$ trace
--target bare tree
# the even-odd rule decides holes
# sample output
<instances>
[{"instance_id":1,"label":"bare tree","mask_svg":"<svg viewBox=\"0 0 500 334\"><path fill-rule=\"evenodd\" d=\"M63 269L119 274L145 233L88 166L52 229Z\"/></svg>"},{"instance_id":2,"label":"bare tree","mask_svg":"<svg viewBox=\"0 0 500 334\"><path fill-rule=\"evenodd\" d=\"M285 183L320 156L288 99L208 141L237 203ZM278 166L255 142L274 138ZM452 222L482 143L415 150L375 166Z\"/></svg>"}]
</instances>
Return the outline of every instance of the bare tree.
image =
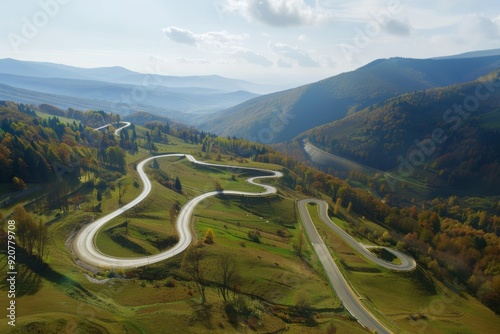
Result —
<instances>
[{"instance_id":1,"label":"bare tree","mask_svg":"<svg viewBox=\"0 0 500 334\"><path fill-rule=\"evenodd\" d=\"M295 245L294 243L294 247L296 251L298 256L301 258L303 257L304 239L304 237L302 229L300 229L298 233L297 241Z\"/></svg>"},{"instance_id":2,"label":"bare tree","mask_svg":"<svg viewBox=\"0 0 500 334\"><path fill-rule=\"evenodd\" d=\"M198 291L200 293L202 301L201 303L205 304L206 300L205 287L206 289L205 269L202 265L202 260L206 257L206 253L200 248L191 246L187 251L183 259L182 268L190 277L195 283Z\"/></svg>"},{"instance_id":3,"label":"bare tree","mask_svg":"<svg viewBox=\"0 0 500 334\"><path fill-rule=\"evenodd\" d=\"M216 265L215 282L217 283L216 290L218 294L221 299L225 304L233 299L234 299L235 291L241 279L236 267L236 262L233 258L228 255L222 255L219 259Z\"/></svg>"},{"instance_id":4,"label":"bare tree","mask_svg":"<svg viewBox=\"0 0 500 334\"><path fill-rule=\"evenodd\" d=\"M39 219L37 233L38 233L37 240L37 252L39 259L44 259L46 246L48 242L48 231L47 227L43 222L41 219Z\"/></svg>"}]
</instances>

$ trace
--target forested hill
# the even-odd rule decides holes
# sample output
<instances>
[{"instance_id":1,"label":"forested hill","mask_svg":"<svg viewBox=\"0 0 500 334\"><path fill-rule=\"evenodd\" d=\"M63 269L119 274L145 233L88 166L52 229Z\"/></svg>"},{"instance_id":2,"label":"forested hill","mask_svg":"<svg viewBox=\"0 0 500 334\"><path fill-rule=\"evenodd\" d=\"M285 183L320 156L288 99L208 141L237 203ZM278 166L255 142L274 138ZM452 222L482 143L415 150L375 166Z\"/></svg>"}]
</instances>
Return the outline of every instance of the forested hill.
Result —
<instances>
[{"instance_id":1,"label":"forested hill","mask_svg":"<svg viewBox=\"0 0 500 334\"><path fill-rule=\"evenodd\" d=\"M216 114L206 123L199 127L224 136L235 136L265 143L275 143L289 140L301 133L314 127L334 121L379 102L409 92L431 88L442 87L474 80L500 67L500 56L459 59L417 59L395 58L377 60L352 72L345 73L311 84L285 91L255 98Z\"/></svg>"},{"instance_id":2,"label":"forested hill","mask_svg":"<svg viewBox=\"0 0 500 334\"><path fill-rule=\"evenodd\" d=\"M111 121L110 116L102 112L94 111L82 112L74 110L67 111L75 118L82 121L63 122L56 116L45 118L37 117L36 110L44 109L47 111L65 113L58 109L47 105L39 107L0 100L0 183L11 184L12 190L21 190L25 188L27 183L49 182L63 176L65 181L70 182L77 179L81 170L97 170L101 164L117 171L124 171L125 165L125 153L118 145L113 134L96 131L86 125L102 125L107 121Z\"/></svg>"},{"instance_id":3,"label":"forested hill","mask_svg":"<svg viewBox=\"0 0 500 334\"><path fill-rule=\"evenodd\" d=\"M329 152L381 170L412 172L424 168L431 174L428 184L443 184L456 189L499 194L500 180L500 69L478 80L469 83L405 94L389 100L382 104L373 106L344 119L312 129L297 137L295 147L306 138L313 144Z\"/></svg>"}]
</instances>

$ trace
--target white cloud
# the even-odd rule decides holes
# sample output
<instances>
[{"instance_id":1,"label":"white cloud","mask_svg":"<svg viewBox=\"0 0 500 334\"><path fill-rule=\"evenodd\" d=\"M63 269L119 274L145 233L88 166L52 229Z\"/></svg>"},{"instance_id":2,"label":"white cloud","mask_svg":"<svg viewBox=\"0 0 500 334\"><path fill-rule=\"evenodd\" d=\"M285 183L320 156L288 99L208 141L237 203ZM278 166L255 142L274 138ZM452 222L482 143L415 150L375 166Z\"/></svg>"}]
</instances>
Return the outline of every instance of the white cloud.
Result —
<instances>
[{"instance_id":1,"label":"white cloud","mask_svg":"<svg viewBox=\"0 0 500 334\"><path fill-rule=\"evenodd\" d=\"M290 63L281 58L280 58L276 61L276 65L281 68L290 68L294 66Z\"/></svg>"},{"instance_id":2,"label":"white cloud","mask_svg":"<svg viewBox=\"0 0 500 334\"><path fill-rule=\"evenodd\" d=\"M250 21L256 20L271 26L279 26L284 27L291 26L314 25L331 17L327 10L318 6L318 4L310 5L303 0L220 0L220 6L225 12L236 13L244 17Z\"/></svg>"},{"instance_id":3,"label":"white cloud","mask_svg":"<svg viewBox=\"0 0 500 334\"><path fill-rule=\"evenodd\" d=\"M210 63L207 59L201 58L191 58L181 57L177 57L169 60L172 62L186 64L206 64Z\"/></svg>"},{"instance_id":4,"label":"white cloud","mask_svg":"<svg viewBox=\"0 0 500 334\"><path fill-rule=\"evenodd\" d=\"M460 35L472 37L478 39L487 40L500 39L500 23L498 17L493 19L488 18L483 15L477 14L473 14L465 17L460 25L459 30Z\"/></svg>"},{"instance_id":5,"label":"white cloud","mask_svg":"<svg viewBox=\"0 0 500 334\"><path fill-rule=\"evenodd\" d=\"M303 34L300 35L296 38L300 41L306 41L307 39L307 37Z\"/></svg>"},{"instance_id":6,"label":"white cloud","mask_svg":"<svg viewBox=\"0 0 500 334\"><path fill-rule=\"evenodd\" d=\"M296 47L292 47L288 45L281 43L273 43L269 42L269 48L276 53L284 57L295 60L299 66L306 67L318 67L321 65L315 60L304 50Z\"/></svg>"},{"instance_id":7,"label":"white cloud","mask_svg":"<svg viewBox=\"0 0 500 334\"><path fill-rule=\"evenodd\" d=\"M196 34L189 30L172 26L170 27L162 29L167 38L175 42L188 45L195 46L205 43L208 44L214 44L219 46L224 44L239 42L243 41L248 35L231 34L226 31L214 31L198 34Z\"/></svg>"},{"instance_id":8,"label":"white cloud","mask_svg":"<svg viewBox=\"0 0 500 334\"><path fill-rule=\"evenodd\" d=\"M266 67L272 66L273 64L274 63L264 56L247 49L242 48L238 48L237 50L232 53L232 57L236 58L243 59L249 63Z\"/></svg>"},{"instance_id":9,"label":"white cloud","mask_svg":"<svg viewBox=\"0 0 500 334\"><path fill-rule=\"evenodd\" d=\"M196 45L197 43L196 35L190 31L188 30L175 27L167 27L169 28L164 28L163 31L168 38L173 41L178 43L192 45Z\"/></svg>"}]
</instances>

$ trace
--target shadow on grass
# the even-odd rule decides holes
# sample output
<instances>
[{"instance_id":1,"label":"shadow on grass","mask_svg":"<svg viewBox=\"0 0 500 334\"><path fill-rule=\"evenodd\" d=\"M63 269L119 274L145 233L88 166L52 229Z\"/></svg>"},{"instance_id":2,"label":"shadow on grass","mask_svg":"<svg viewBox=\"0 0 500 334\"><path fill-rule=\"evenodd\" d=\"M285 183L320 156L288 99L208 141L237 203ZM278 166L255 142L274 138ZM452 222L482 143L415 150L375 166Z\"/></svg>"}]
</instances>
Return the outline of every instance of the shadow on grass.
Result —
<instances>
[{"instance_id":1,"label":"shadow on grass","mask_svg":"<svg viewBox=\"0 0 500 334\"><path fill-rule=\"evenodd\" d=\"M410 272L405 272L399 273L403 276L409 278L412 282L414 284L418 287L422 294L427 295L433 295L437 294L437 289L435 284L431 276L427 273L418 265L417 268Z\"/></svg>"},{"instance_id":2,"label":"shadow on grass","mask_svg":"<svg viewBox=\"0 0 500 334\"><path fill-rule=\"evenodd\" d=\"M35 256L30 256L18 249L16 268L16 297L20 297L26 295L32 295L40 290L42 283L42 279L44 279L63 288L62 290L71 297L77 299L83 299L92 297L91 293L77 282L54 270L46 263ZM9 290L8 282L6 280L2 280L0 287L3 290ZM2 271L7 272L4 267Z\"/></svg>"},{"instance_id":3,"label":"shadow on grass","mask_svg":"<svg viewBox=\"0 0 500 334\"><path fill-rule=\"evenodd\" d=\"M190 326L192 326L196 323L200 323L205 327L208 329L213 329L214 327L212 323L212 314L213 314L212 310L213 306L209 304L204 304L202 305L198 304L194 304L192 305L191 305L193 310L188 322Z\"/></svg>"}]
</instances>

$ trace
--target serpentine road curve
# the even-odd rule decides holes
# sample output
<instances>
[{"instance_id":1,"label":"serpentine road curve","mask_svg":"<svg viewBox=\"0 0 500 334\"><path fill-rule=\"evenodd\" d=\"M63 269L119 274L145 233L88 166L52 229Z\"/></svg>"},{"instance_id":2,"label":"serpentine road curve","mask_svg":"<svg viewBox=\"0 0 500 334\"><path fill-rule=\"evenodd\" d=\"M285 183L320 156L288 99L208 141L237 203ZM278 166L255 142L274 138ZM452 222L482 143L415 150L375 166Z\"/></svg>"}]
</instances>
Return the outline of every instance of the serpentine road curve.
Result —
<instances>
[{"instance_id":1,"label":"serpentine road curve","mask_svg":"<svg viewBox=\"0 0 500 334\"><path fill-rule=\"evenodd\" d=\"M276 194L277 190L273 186L256 183L257 179L278 178L282 176L282 172L263 169L215 164L197 161L193 156L186 154L167 154L146 158L136 166L144 187L139 196L126 205L84 227L76 236L71 245L76 258L86 263L97 267L108 268L134 268L148 265L168 259L181 253L188 248L193 239L190 228L191 218L196 207L204 199L221 194L254 197L266 196ZM184 157L195 164L223 168L234 168L261 172L266 175L249 178L247 182L262 187L263 191L257 193L226 190L209 192L196 197L188 201L182 208L175 223L179 236L179 241L173 248L161 253L144 257L128 258L109 256L99 251L95 244L95 239L100 229L107 223L144 200L152 190L152 185L144 170L144 165L154 159L168 158L169 157ZM336 225L328 218L326 202L316 199L306 199L298 202L298 207L305 229L334 289L345 307L358 321L362 325L371 330L375 330L379 333L391 333L388 329L381 324L363 305L355 294L335 263L322 239L317 232L306 208L306 203L317 203L321 219L350 245L367 258L387 268L405 271L412 270L416 266L415 261L403 253L389 249L392 253L401 259L401 265L392 264L377 258L368 250L369 246L361 245ZM115 135L123 128L131 124L129 123L115 131Z\"/></svg>"},{"instance_id":2,"label":"serpentine road curve","mask_svg":"<svg viewBox=\"0 0 500 334\"><path fill-rule=\"evenodd\" d=\"M337 295L342 302L344 306L358 321L362 325L371 330L375 330L379 333L391 333L360 301L341 272L332 257L330 252L320 236L311 218L307 209L307 203L313 203L318 205L318 212L322 221L339 235L344 241L370 261L389 269L401 271L409 271L416 268L416 262L409 256L399 251L385 247L381 247L391 252L401 260L401 264L395 264L379 259L370 252L368 248L380 246L367 246L359 243L342 229L332 222L328 216L328 206L326 202L318 199L306 199L298 201L298 209L304 226L314 250L318 257Z\"/></svg>"},{"instance_id":3,"label":"serpentine road curve","mask_svg":"<svg viewBox=\"0 0 500 334\"><path fill-rule=\"evenodd\" d=\"M137 170L144 185L144 187L140 195L126 205L86 226L78 233L73 242L73 249L74 253L78 259L88 264L99 267L110 268L133 268L148 265L168 259L182 252L189 247L192 240L190 225L192 215L197 204L209 197L222 194L255 197L270 195L274 194L278 191L274 187L256 183L255 180L260 179L282 177L282 172L262 169L224 165L213 164L197 161L193 156L185 154L167 154L151 157L143 160L137 166ZM111 256L104 254L97 249L95 243L95 239L98 232L106 223L115 218L144 200L152 190L152 185L144 170L145 164L154 159L166 158L167 157L185 157L190 161L197 164L216 167L229 168L234 168L257 171L261 172L268 175L254 177L247 179L247 182L262 187L264 191L256 193L226 190L209 192L196 197L187 202L183 207L180 212L176 222L176 226L179 236L179 242L172 248L164 252L148 256L133 258L124 258Z\"/></svg>"}]
</instances>

